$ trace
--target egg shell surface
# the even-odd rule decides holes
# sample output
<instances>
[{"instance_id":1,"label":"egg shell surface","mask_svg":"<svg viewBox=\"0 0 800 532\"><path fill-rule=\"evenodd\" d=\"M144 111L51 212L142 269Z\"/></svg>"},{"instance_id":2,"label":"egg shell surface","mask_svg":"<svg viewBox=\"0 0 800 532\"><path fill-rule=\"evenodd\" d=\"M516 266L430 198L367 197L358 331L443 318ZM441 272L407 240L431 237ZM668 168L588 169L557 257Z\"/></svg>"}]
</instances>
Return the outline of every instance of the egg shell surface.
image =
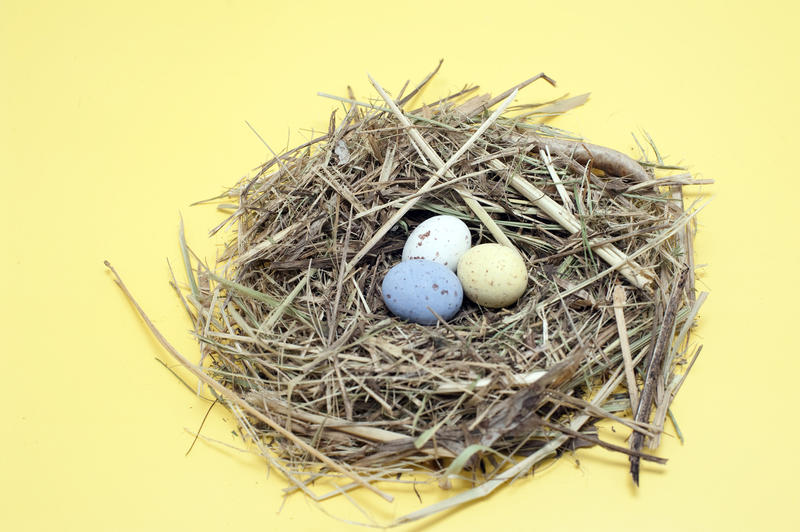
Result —
<instances>
[{"instance_id":1,"label":"egg shell surface","mask_svg":"<svg viewBox=\"0 0 800 532\"><path fill-rule=\"evenodd\" d=\"M491 308L498 308L510 305L517 301L527 289L527 269L524 261L518 252L510 248L499 244L490 243L476 246L472 248L462 256L458 266L458 277L461 282L466 297L480 305Z\"/></svg>"},{"instance_id":2,"label":"egg shell surface","mask_svg":"<svg viewBox=\"0 0 800 532\"><path fill-rule=\"evenodd\" d=\"M443 265L455 272L460 258L471 247L471 234L466 224L458 218L447 215L442 215L429 218L418 225L412 232L405 243L402 255L402 261L421 259L433 261Z\"/></svg>"},{"instance_id":3,"label":"egg shell surface","mask_svg":"<svg viewBox=\"0 0 800 532\"><path fill-rule=\"evenodd\" d=\"M387 272L382 284L382 295L385 305L394 315L406 320L425 325L437 324L438 319L427 307L431 308L446 321L454 317L461 307L463 299L463 291L460 281L452 271L442 264L426 260L415 259L398 263Z\"/></svg>"}]
</instances>

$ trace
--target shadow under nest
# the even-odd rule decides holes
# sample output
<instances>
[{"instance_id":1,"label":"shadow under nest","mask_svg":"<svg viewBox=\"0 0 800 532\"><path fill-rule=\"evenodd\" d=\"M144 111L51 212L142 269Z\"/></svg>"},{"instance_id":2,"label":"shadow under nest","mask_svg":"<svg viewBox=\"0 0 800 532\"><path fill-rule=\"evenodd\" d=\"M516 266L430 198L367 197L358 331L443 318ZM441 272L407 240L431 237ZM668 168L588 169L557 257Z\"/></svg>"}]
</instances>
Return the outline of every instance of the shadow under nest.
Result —
<instances>
[{"instance_id":1,"label":"shadow under nest","mask_svg":"<svg viewBox=\"0 0 800 532\"><path fill-rule=\"evenodd\" d=\"M323 475L388 480L424 469L443 483L460 474L479 484L525 473L545 457L580 446L599 445L630 455L635 481L640 459L664 462L641 451L645 442L657 447L672 401L685 377L685 367L699 351L688 337L703 298L695 298L692 240L695 210L684 208L683 186L699 183L683 172L655 179L658 164L640 163L614 150L585 143L545 124L544 118L584 102L570 99L539 105L506 107L515 94L472 96L472 87L419 109L400 111L423 84L406 96L367 103L344 98L345 118L332 116L328 133L274 158L219 199L233 213L211 233L228 232L230 239L217 264L189 266L192 287L184 297L200 342L204 372L239 398L222 398L236 415L243 431L301 489ZM528 269L528 288L516 305L490 310L465 300L462 310L450 322L426 327L396 319L385 309L380 292L381 279L399 260L407 236L419 222L438 213L458 217L470 227L474 244L505 240L522 254ZM608 417L632 430L629 448L602 442L592 424ZM502 102L504 113L490 110Z\"/></svg>"}]
</instances>

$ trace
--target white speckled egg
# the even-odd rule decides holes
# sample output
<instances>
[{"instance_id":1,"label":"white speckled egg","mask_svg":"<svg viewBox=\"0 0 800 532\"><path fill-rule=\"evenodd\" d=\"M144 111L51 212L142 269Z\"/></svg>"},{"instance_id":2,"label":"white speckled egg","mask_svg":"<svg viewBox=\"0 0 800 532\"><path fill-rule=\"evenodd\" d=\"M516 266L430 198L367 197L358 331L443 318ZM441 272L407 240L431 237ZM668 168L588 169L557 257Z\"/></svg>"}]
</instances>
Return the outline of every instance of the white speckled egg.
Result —
<instances>
[{"instance_id":1,"label":"white speckled egg","mask_svg":"<svg viewBox=\"0 0 800 532\"><path fill-rule=\"evenodd\" d=\"M514 249L498 244L490 243L476 246L467 251L460 260L457 274L463 288L465 296L476 303L485 307L496 308L504 307L512 304L520 298L527 288L527 270L523 258Z\"/></svg>"},{"instance_id":2,"label":"white speckled egg","mask_svg":"<svg viewBox=\"0 0 800 532\"><path fill-rule=\"evenodd\" d=\"M460 308L462 303L463 291L457 275L443 265L427 260L411 260L394 265L387 273L382 284L382 296L387 308L398 317L424 325L436 324L438 319L431 309L445 321L452 319Z\"/></svg>"},{"instance_id":3,"label":"white speckled egg","mask_svg":"<svg viewBox=\"0 0 800 532\"><path fill-rule=\"evenodd\" d=\"M469 229L464 222L455 217L447 215L442 215L429 218L417 226L408 238L405 244L402 255L402 261L421 259L433 261L448 267L451 271L455 272L460 258L471 247L471 237Z\"/></svg>"}]
</instances>

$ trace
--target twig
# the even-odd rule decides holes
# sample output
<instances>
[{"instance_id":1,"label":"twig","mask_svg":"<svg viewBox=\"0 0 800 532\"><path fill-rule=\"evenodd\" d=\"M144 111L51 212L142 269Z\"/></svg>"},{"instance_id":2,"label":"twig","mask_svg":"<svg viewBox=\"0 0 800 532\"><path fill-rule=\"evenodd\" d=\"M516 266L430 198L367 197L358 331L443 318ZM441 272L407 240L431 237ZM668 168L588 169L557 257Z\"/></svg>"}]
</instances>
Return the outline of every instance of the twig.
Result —
<instances>
[{"instance_id":1,"label":"twig","mask_svg":"<svg viewBox=\"0 0 800 532\"><path fill-rule=\"evenodd\" d=\"M640 164L628 156L618 151L606 147L588 143L541 137L537 135L526 135L527 140L533 140L537 148L542 149L548 147L552 155L563 157L569 160L573 160L584 166L592 161L593 167L601 170L607 174L624 178L631 178L639 182L651 181L651 177Z\"/></svg>"},{"instance_id":2,"label":"twig","mask_svg":"<svg viewBox=\"0 0 800 532\"><path fill-rule=\"evenodd\" d=\"M435 69L426 76L409 94L401 98L398 102L398 106L401 108L417 94L421 89L425 87L430 80L437 74L441 67L443 63L444 59L440 59Z\"/></svg>"},{"instance_id":3,"label":"twig","mask_svg":"<svg viewBox=\"0 0 800 532\"><path fill-rule=\"evenodd\" d=\"M680 331L673 341L663 365L665 370L672 367L673 358L677 355L678 346L683 345L684 341L687 337L689 329L693 326L698 312L708 296L708 292L701 292L693 304L686 319ZM666 421L666 417L670 406L677 392L677 390L686 378L699 353L699 349L692 359L688 367L676 384L671 384L666 391L661 397L656 409L653 422L656 426L663 427ZM656 437L648 439L648 446L652 449L657 448L660 443L660 433ZM689 282L687 278L687 286ZM666 379L666 375L662 376Z\"/></svg>"},{"instance_id":4,"label":"twig","mask_svg":"<svg viewBox=\"0 0 800 532\"><path fill-rule=\"evenodd\" d=\"M510 95L519 91L535 81L542 79L546 80L551 86L555 87L557 82L548 76L543 72L542 72L520 83L489 100L485 105L485 109L489 109L498 103L509 97Z\"/></svg>"},{"instance_id":5,"label":"twig","mask_svg":"<svg viewBox=\"0 0 800 532\"><path fill-rule=\"evenodd\" d=\"M652 347L645 380L635 418L636 422L647 422L651 411L653 396L655 392L656 382L661 370L661 364L669 347L678 305L683 295L683 287L687 279L688 269L684 269L676 278L671 293L669 301L660 324L657 337L652 339ZM630 469L634 484L639 485L639 468L640 462L638 457L632 456L630 460ZM630 447L632 451L640 451L644 442L644 436L639 433L635 433L631 436Z\"/></svg>"},{"instance_id":6,"label":"twig","mask_svg":"<svg viewBox=\"0 0 800 532\"><path fill-rule=\"evenodd\" d=\"M603 441L596 437L591 436L558 424L550 422L542 418L536 420L543 425L551 429L573 437L607 449L627 454L632 458L641 459L654 462L662 465L666 463L666 459L650 455L637 450L631 450Z\"/></svg>"}]
</instances>

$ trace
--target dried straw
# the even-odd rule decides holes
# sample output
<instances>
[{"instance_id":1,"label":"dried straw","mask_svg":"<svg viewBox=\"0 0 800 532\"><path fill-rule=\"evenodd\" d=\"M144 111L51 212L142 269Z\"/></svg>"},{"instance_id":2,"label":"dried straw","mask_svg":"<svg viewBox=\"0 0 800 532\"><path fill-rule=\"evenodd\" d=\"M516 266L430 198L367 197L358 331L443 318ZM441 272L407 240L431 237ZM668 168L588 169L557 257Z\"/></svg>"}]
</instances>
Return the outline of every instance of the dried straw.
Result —
<instances>
[{"instance_id":1,"label":"dried straw","mask_svg":"<svg viewBox=\"0 0 800 532\"><path fill-rule=\"evenodd\" d=\"M682 187L701 183L686 173L655 177L661 163L642 164L617 151L578 140L545 124L547 118L586 101L586 95L537 105L518 106L516 117L507 112L519 89L538 78L554 83L542 73L496 97L472 96L474 87L412 111L403 110L436 71L407 95L395 100L370 77L381 99L370 103L342 97L346 117L337 124L333 113L328 133L264 163L253 177L239 183L218 199L234 210L211 234L231 227L230 239L216 266L197 261L181 238L189 286L184 300L202 350L199 364L190 363L153 330L171 353L228 406L265 458L290 480L289 492L300 490L319 501L363 486L390 500L375 484L425 472L446 487L452 477L467 477L475 487L389 524L408 522L483 496L549 457L580 446L597 445L629 455L637 483L639 460L665 461L641 452L644 441L656 442L663 430L670 404L685 377L681 369L698 351L688 337L705 293L694 299L693 222L699 208L684 209ZM472 229L474 244L495 241L518 249L529 267L529 288L517 305L493 311L467 302L454 320L431 327L402 322L389 314L381 301L380 280L398 260L406 237L417 223L437 213L460 217ZM604 417L625 424L632 432L630 449L600 441L593 424ZM322 476L344 479L331 493L314 493L310 484Z\"/></svg>"}]
</instances>

